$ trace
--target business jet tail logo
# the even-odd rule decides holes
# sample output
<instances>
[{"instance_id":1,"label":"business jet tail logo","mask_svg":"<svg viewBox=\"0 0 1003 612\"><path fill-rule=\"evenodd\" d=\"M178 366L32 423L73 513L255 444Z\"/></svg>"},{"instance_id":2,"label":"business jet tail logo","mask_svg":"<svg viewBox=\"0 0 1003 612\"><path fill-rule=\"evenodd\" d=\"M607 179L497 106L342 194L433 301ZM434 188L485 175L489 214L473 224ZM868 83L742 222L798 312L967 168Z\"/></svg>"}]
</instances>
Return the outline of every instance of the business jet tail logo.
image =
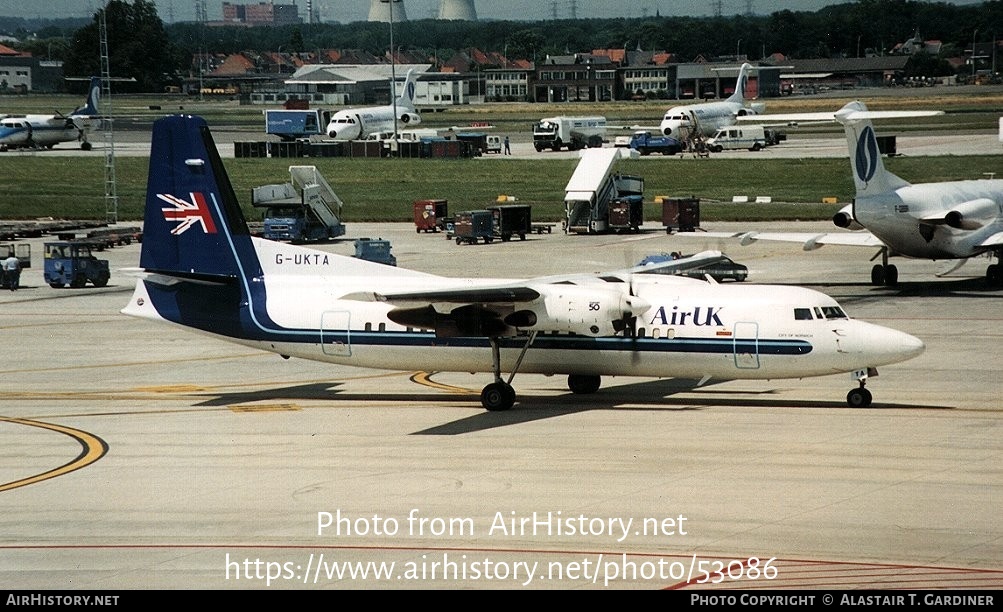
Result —
<instances>
[{"instance_id":1,"label":"business jet tail logo","mask_svg":"<svg viewBox=\"0 0 1003 612\"><path fill-rule=\"evenodd\" d=\"M158 198L173 206L161 209L165 220L179 223L171 231L171 235L180 235L198 223L201 227L203 232L209 234L216 234L217 230L206 202L204 194L200 193L191 193L191 202L169 194L157 194Z\"/></svg>"},{"instance_id":2,"label":"business jet tail logo","mask_svg":"<svg viewBox=\"0 0 1003 612\"><path fill-rule=\"evenodd\" d=\"M871 180L875 174L877 169L880 153L873 130L870 126L866 126L861 133L858 139L855 155L855 167L858 178L865 183Z\"/></svg>"}]
</instances>

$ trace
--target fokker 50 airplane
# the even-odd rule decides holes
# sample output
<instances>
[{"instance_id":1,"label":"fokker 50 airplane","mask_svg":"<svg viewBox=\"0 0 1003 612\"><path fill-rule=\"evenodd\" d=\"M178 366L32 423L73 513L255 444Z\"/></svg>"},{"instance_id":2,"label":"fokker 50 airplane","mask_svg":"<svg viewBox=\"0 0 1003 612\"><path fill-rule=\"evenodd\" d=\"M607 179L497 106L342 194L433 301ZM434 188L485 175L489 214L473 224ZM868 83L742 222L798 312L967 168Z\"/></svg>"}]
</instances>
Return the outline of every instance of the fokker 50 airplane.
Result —
<instances>
[{"instance_id":1,"label":"fokker 50 airplane","mask_svg":"<svg viewBox=\"0 0 1003 612\"><path fill-rule=\"evenodd\" d=\"M683 141L697 133L707 137L714 135L719 128L734 125L738 116L755 115L761 113L761 105L753 106L746 105L744 93L748 79L748 73L753 67L745 62L740 68L734 92L731 96L722 101L698 103L671 107L665 114L659 128L664 135Z\"/></svg>"},{"instance_id":2,"label":"fokker 50 airplane","mask_svg":"<svg viewBox=\"0 0 1003 612\"><path fill-rule=\"evenodd\" d=\"M14 148L51 148L58 143L76 141L80 141L80 149L91 150L91 145L86 137L100 118L98 107L101 88L100 78L92 76L85 104L66 115L59 113L51 115L7 115L0 117L0 150L4 151Z\"/></svg>"},{"instance_id":3,"label":"fokker 50 airplane","mask_svg":"<svg viewBox=\"0 0 1003 612\"><path fill-rule=\"evenodd\" d=\"M787 233L753 232L733 234L706 233L702 236L724 236L740 238L745 245L758 240L799 242L807 252L829 244L877 248L883 262L872 267L871 282L875 285L895 285L898 281L898 267L887 262L890 256L937 260L959 260L953 271L974 255L991 254L998 260L986 269L986 280L993 286L1003 285L1003 274L998 263L1003 246L1003 180L969 180L912 184L884 169L871 119L894 117L938 115L942 111L868 111L863 103L855 100L828 117L844 125L856 192L855 201L838 212L832 220L836 226L851 231L819 233ZM824 119L825 113L808 113L800 115L785 115L784 119L815 121Z\"/></svg>"},{"instance_id":4,"label":"fokker 50 airplane","mask_svg":"<svg viewBox=\"0 0 1003 612\"><path fill-rule=\"evenodd\" d=\"M634 269L608 274L573 274L525 279L448 278L251 236L206 123L197 116L169 116L154 123L139 274L140 278L123 314L176 324L228 341L291 357L370 368L492 373L494 381L484 387L480 401L487 410L508 410L517 398L511 382L516 372L567 375L571 392L592 393L599 389L602 376L682 377L707 380L799 378L851 372L858 383L846 396L850 406L869 406L872 396L863 385L879 366L908 360L924 351L923 342L906 333L849 318L833 298L805 287L726 286L673 275L635 273ZM720 253L669 262L679 266L717 259Z\"/></svg>"},{"instance_id":5,"label":"fokker 50 airplane","mask_svg":"<svg viewBox=\"0 0 1003 612\"><path fill-rule=\"evenodd\" d=\"M341 110L333 115L325 130L329 137L337 141L360 140L366 139L369 135L382 132L392 132L399 127L419 125L422 120L414 105L416 75L413 70L408 70L402 93L397 99L395 104ZM391 84L391 96L396 95L394 88L395 84ZM397 123L394 118L395 109L397 114Z\"/></svg>"}]
</instances>

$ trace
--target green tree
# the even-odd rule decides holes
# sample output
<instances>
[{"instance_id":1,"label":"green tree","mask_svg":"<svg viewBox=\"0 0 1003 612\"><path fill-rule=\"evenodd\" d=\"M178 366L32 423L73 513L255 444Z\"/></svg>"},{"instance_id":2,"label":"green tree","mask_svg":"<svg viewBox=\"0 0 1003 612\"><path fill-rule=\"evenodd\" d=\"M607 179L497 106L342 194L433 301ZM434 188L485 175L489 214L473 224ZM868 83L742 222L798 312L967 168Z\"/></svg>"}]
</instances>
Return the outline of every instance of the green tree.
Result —
<instances>
[{"instance_id":1,"label":"green tree","mask_svg":"<svg viewBox=\"0 0 1003 612\"><path fill-rule=\"evenodd\" d=\"M115 88L127 91L152 92L163 91L164 86L174 82L181 67L178 62L178 56L157 13L153 0L112 0L105 6L110 70L112 78L134 78L136 83L124 83ZM75 32L70 52L64 64L64 75L72 77L84 77L100 74L100 13L96 13L93 22Z\"/></svg>"}]
</instances>

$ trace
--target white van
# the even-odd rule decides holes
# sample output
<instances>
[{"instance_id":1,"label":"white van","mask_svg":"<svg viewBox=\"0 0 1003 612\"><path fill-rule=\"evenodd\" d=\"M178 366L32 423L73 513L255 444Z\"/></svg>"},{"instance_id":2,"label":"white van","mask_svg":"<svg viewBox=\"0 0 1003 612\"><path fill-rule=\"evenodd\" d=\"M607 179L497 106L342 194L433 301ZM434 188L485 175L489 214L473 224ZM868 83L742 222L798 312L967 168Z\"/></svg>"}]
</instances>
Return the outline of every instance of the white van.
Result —
<instances>
[{"instance_id":1,"label":"white van","mask_svg":"<svg viewBox=\"0 0 1003 612\"><path fill-rule=\"evenodd\" d=\"M495 153L502 154L502 137L497 135L487 135L486 140L486 153Z\"/></svg>"},{"instance_id":2,"label":"white van","mask_svg":"<svg viewBox=\"0 0 1003 612\"><path fill-rule=\"evenodd\" d=\"M747 149L753 151L757 151L768 146L763 126L749 125L721 127L706 143L707 147L711 152L718 152L728 149Z\"/></svg>"}]
</instances>

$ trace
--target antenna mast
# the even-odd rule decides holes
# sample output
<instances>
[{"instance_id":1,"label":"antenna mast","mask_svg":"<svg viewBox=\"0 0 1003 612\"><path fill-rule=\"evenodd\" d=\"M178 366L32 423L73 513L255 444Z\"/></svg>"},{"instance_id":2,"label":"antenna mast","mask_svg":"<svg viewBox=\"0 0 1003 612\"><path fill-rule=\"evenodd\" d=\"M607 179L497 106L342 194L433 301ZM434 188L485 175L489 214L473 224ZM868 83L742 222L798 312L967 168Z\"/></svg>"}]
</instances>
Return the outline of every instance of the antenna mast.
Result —
<instances>
[{"instance_id":1,"label":"antenna mast","mask_svg":"<svg viewBox=\"0 0 1003 612\"><path fill-rule=\"evenodd\" d=\"M112 113L110 61L106 15L107 7L103 7L100 12L99 28L100 48L101 80L101 102L103 127L105 150L105 177L104 181L105 187L106 219L108 223L118 223L117 210L118 206L117 189L117 181L115 165L114 138Z\"/></svg>"}]
</instances>

